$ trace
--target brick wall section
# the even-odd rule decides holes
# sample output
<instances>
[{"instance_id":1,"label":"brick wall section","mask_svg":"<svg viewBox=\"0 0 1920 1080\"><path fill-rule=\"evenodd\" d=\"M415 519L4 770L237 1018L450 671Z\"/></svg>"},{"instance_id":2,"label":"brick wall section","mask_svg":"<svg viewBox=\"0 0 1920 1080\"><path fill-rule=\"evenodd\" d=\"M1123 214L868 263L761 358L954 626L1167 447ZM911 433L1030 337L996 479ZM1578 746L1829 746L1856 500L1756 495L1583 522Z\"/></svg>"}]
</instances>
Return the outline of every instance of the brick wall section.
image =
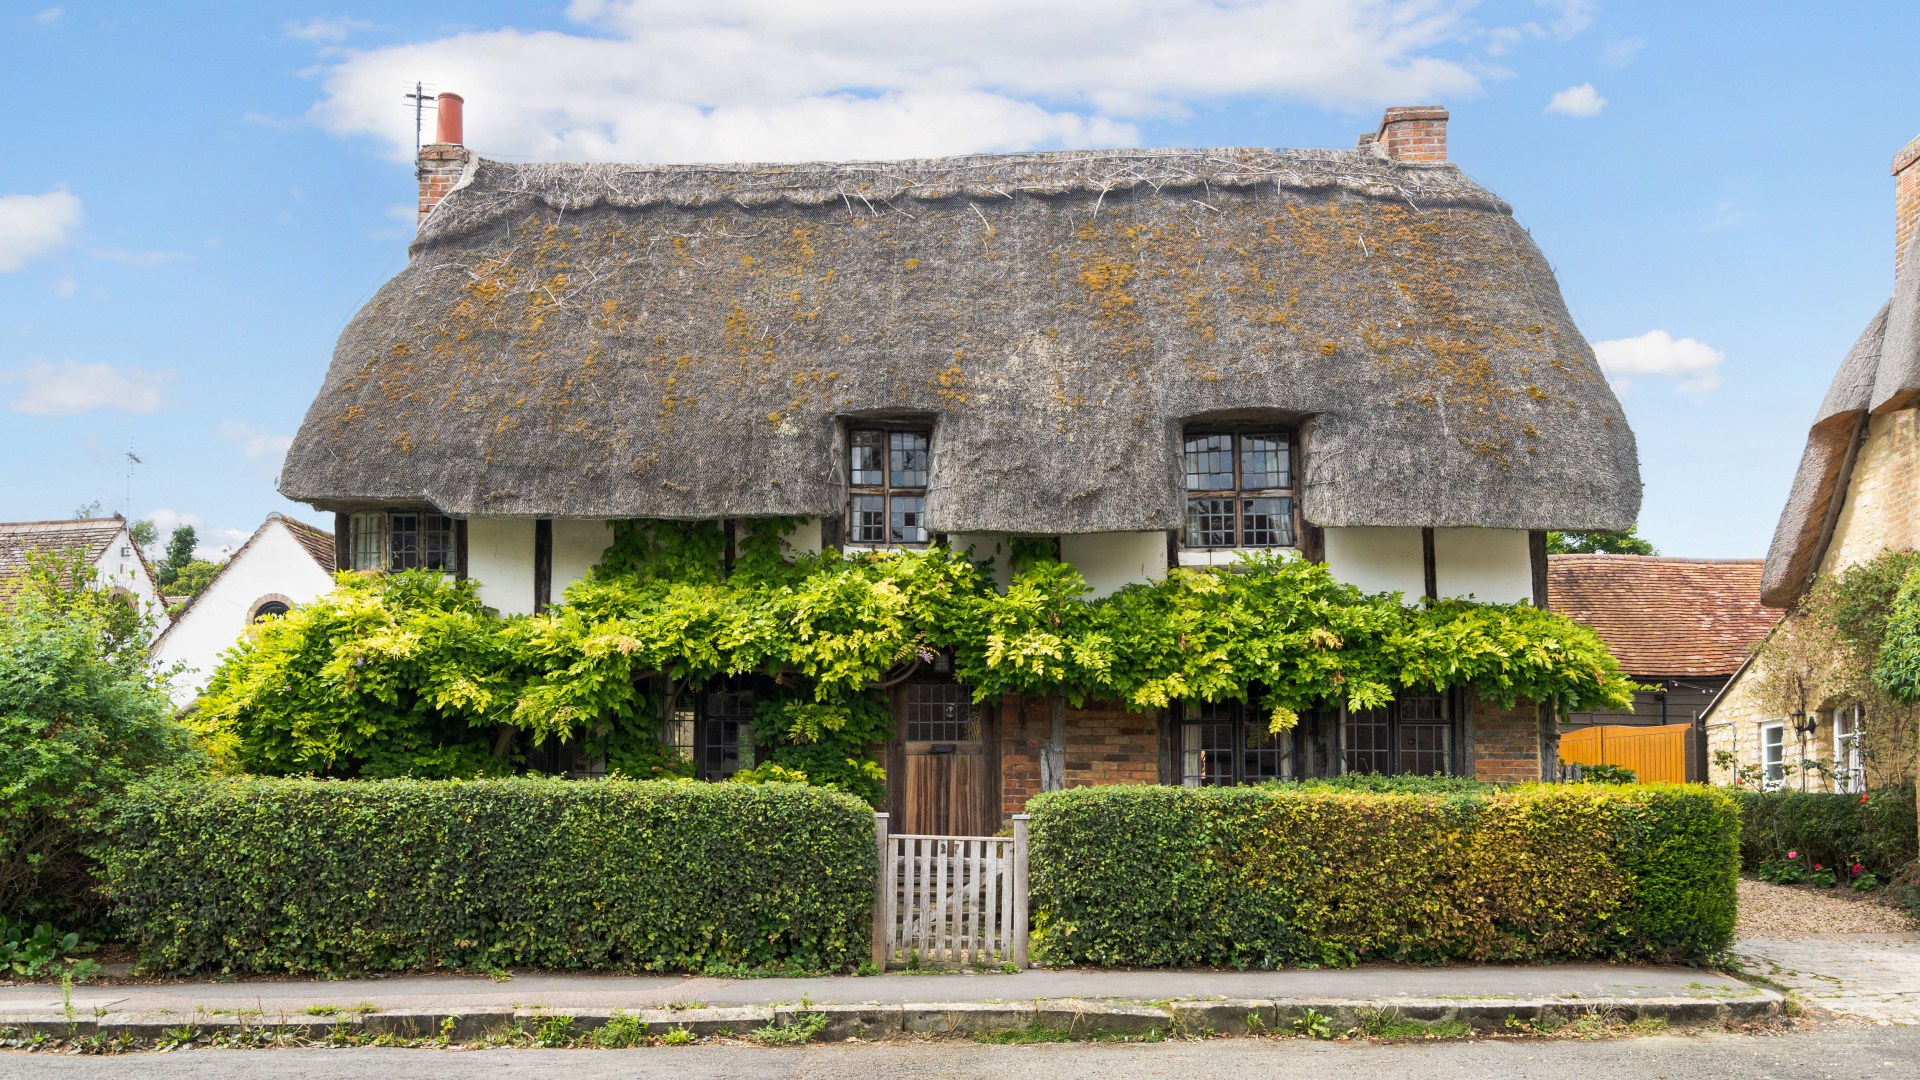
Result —
<instances>
[{"instance_id":1,"label":"brick wall section","mask_svg":"<svg viewBox=\"0 0 1920 1080\"><path fill-rule=\"evenodd\" d=\"M1475 700L1472 706L1473 732L1473 757L1471 771L1474 778L1488 782L1513 783L1537 781L1542 778L1539 706L1522 701L1510 710L1495 703Z\"/></svg>"},{"instance_id":2,"label":"brick wall section","mask_svg":"<svg viewBox=\"0 0 1920 1080\"><path fill-rule=\"evenodd\" d=\"M1852 565L1869 561L1886 549L1907 550L1920 548L1920 500L1914 496L1920 489L1920 411L1908 408L1869 417L1866 436L1857 454L1840 512L1836 517L1833 534L1818 572L1830 576Z\"/></svg>"},{"instance_id":3,"label":"brick wall section","mask_svg":"<svg viewBox=\"0 0 1920 1080\"><path fill-rule=\"evenodd\" d=\"M419 198L417 212L417 225L425 220L434 207L457 183L469 158L469 153L465 147L453 144L431 144L420 148L416 171L419 184Z\"/></svg>"},{"instance_id":4,"label":"brick wall section","mask_svg":"<svg viewBox=\"0 0 1920 1080\"><path fill-rule=\"evenodd\" d=\"M1389 157L1398 162L1443 162L1447 160L1447 123L1450 115L1446 109L1438 106L1398 107L1386 110L1376 140Z\"/></svg>"},{"instance_id":5,"label":"brick wall section","mask_svg":"<svg viewBox=\"0 0 1920 1080\"><path fill-rule=\"evenodd\" d=\"M1081 709L1067 708L1065 716L1065 782L1068 787L1120 784L1154 784L1160 782L1159 745L1160 718L1156 713L1132 712L1116 704L1090 703ZM1001 711L1001 798L1003 815L1023 812L1026 801L1040 791L1039 747L1051 736L1051 712L1046 698L1005 698Z\"/></svg>"},{"instance_id":6,"label":"brick wall section","mask_svg":"<svg viewBox=\"0 0 1920 1080\"><path fill-rule=\"evenodd\" d=\"M1920 217L1920 136L1905 146L1893 159L1892 170L1895 181L1896 220L1895 225L1895 274L1899 276L1908 246Z\"/></svg>"}]
</instances>

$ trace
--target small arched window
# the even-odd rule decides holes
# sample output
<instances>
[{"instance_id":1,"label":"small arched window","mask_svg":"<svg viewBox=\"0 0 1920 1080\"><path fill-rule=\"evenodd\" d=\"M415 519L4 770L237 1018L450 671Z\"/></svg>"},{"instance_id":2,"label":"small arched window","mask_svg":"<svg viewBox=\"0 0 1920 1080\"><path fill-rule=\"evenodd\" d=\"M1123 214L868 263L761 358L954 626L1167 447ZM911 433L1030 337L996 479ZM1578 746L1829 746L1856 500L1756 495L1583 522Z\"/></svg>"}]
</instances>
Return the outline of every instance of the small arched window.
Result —
<instances>
[{"instance_id":1,"label":"small arched window","mask_svg":"<svg viewBox=\"0 0 1920 1080\"><path fill-rule=\"evenodd\" d=\"M271 617L285 616L290 610L289 604L280 600L268 600L255 608L250 621L254 623L262 622Z\"/></svg>"}]
</instances>

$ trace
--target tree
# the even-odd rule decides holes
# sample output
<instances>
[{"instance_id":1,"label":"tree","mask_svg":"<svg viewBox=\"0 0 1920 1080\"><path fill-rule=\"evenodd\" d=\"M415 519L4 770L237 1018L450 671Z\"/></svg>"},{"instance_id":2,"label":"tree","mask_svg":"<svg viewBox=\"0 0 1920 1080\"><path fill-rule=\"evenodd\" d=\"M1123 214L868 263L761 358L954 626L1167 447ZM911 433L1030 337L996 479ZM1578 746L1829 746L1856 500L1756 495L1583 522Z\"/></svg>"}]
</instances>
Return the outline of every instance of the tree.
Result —
<instances>
[{"instance_id":1,"label":"tree","mask_svg":"<svg viewBox=\"0 0 1920 1080\"><path fill-rule=\"evenodd\" d=\"M225 564L196 559L179 568L169 590L173 595L196 596L203 592Z\"/></svg>"},{"instance_id":2,"label":"tree","mask_svg":"<svg viewBox=\"0 0 1920 1080\"><path fill-rule=\"evenodd\" d=\"M1651 543L1637 535L1637 524L1622 532L1599 531L1577 532L1547 532L1547 549L1549 554L1617 554L1650 556L1659 554Z\"/></svg>"},{"instance_id":3,"label":"tree","mask_svg":"<svg viewBox=\"0 0 1920 1080\"><path fill-rule=\"evenodd\" d=\"M145 662L144 634L128 632L131 608L93 587L92 571L79 560L48 558L31 560L26 582L0 620L0 916L82 921L93 914L88 865L82 850L92 837L93 817L103 799L135 779L205 767L189 732L175 721L165 686Z\"/></svg>"},{"instance_id":4,"label":"tree","mask_svg":"<svg viewBox=\"0 0 1920 1080\"><path fill-rule=\"evenodd\" d=\"M135 544L144 549L150 548L157 542L158 534L157 528L151 520L144 519L134 522L129 526L130 534Z\"/></svg>"},{"instance_id":5,"label":"tree","mask_svg":"<svg viewBox=\"0 0 1920 1080\"><path fill-rule=\"evenodd\" d=\"M71 516L76 520L100 517L103 507L101 501L96 499L76 507Z\"/></svg>"},{"instance_id":6,"label":"tree","mask_svg":"<svg viewBox=\"0 0 1920 1080\"><path fill-rule=\"evenodd\" d=\"M193 561L198 538L192 525L181 525L173 531L167 543L165 556L157 568L157 582L162 589L171 589L183 568Z\"/></svg>"}]
</instances>

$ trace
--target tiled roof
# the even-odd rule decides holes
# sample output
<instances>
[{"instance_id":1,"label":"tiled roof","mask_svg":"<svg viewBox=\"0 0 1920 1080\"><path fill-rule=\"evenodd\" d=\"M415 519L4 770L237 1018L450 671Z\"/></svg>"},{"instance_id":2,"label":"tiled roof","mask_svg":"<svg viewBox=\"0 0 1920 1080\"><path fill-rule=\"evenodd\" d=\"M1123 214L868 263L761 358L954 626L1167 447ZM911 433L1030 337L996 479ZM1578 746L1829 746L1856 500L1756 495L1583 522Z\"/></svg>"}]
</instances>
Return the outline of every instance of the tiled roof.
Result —
<instances>
[{"instance_id":1,"label":"tiled roof","mask_svg":"<svg viewBox=\"0 0 1920 1080\"><path fill-rule=\"evenodd\" d=\"M1625 555L1555 555L1548 557L1549 608L1595 628L1629 676L1731 676L1783 613L1760 604L1761 560L1707 560Z\"/></svg>"},{"instance_id":2,"label":"tiled roof","mask_svg":"<svg viewBox=\"0 0 1920 1080\"><path fill-rule=\"evenodd\" d=\"M336 551L334 534L278 513L269 516L278 518L324 570L331 572L336 565Z\"/></svg>"},{"instance_id":3,"label":"tiled roof","mask_svg":"<svg viewBox=\"0 0 1920 1080\"><path fill-rule=\"evenodd\" d=\"M78 550L86 562L91 563L98 559L126 525L124 518L116 517L0 523L0 603L15 593L25 573L29 556Z\"/></svg>"}]
</instances>

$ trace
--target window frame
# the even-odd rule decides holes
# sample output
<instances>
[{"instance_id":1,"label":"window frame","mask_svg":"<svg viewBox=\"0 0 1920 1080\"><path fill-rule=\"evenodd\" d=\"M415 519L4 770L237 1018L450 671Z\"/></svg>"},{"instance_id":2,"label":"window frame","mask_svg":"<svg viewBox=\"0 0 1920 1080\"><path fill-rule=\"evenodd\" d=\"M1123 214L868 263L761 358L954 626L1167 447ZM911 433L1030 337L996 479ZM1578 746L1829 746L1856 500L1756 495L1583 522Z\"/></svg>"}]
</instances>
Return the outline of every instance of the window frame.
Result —
<instances>
[{"instance_id":1,"label":"window frame","mask_svg":"<svg viewBox=\"0 0 1920 1080\"><path fill-rule=\"evenodd\" d=\"M925 523L926 505L931 485L934 427L932 423L847 421L844 428L843 463L847 488L845 507L845 546L861 549L923 549L934 545L935 536ZM920 435L924 440L926 457L923 481L919 486L893 484L892 437L897 434ZM878 433L881 440L881 484L856 484L853 463L856 436L868 432ZM894 499L919 498L920 532L924 538L916 541L897 541L893 539ZM860 527L855 509L856 501L863 497L881 499L881 537L877 540L861 538L858 534Z\"/></svg>"},{"instance_id":2,"label":"window frame","mask_svg":"<svg viewBox=\"0 0 1920 1080\"><path fill-rule=\"evenodd\" d=\"M756 677L736 677L685 687L661 723L659 742L691 761L695 778L707 782L722 782L739 772L753 768L759 763L758 745L753 728L753 712L762 697L771 691L769 683ZM723 761L729 744L725 739L715 740L715 724L736 724L732 743L733 769L717 773L709 759L717 753ZM713 698L720 695L739 695L746 699L744 710L715 715Z\"/></svg>"},{"instance_id":3,"label":"window frame","mask_svg":"<svg viewBox=\"0 0 1920 1080\"><path fill-rule=\"evenodd\" d=\"M459 520L430 507L403 507L380 510L355 512L348 515L348 535L345 549L348 565L342 569L396 573L408 570L426 570L456 577L461 576ZM395 560L400 557L393 546L396 533L412 536L412 565L396 565ZM427 554L435 545L429 543L429 535L438 537L442 566L429 565ZM412 530L396 530L395 517L414 518Z\"/></svg>"},{"instance_id":4,"label":"window frame","mask_svg":"<svg viewBox=\"0 0 1920 1080\"><path fill-rule=\"evenodd\" d=\"M1855 704L1834 708L1832 720L1835 768L1834 775L1834 791L1844 794L1858 794L1866 791L1863 745L1864 723L1864 708Z\"/></svg>"},{"instance_id":5,"label":"window frame","mask_svg":"<svg viewBox=\"0 0 1920 1080\"><path fill-rule=\"evenodd\" d=\"M1764 792L1782 789L1785 783L1785 724L1781 722L1761 724L1759 731L1759 756L1761 787ZM1769 761L1769 748L1775 752L1773 761ZM1775 736L1770 745L1769 735Z\"/></svg>"},{"instance_id":6,"label":"window frame","mask_svg":"<svg viewBox=\"0 0 1920 1080\"><path fill-rule=\"evenodd\" d=\"M1300 439L1296 428L1283 424L1196 424L1182 428L1178 448L1178 461L1184 510L1183 523L1178 531L1179 550L1198 553L1249 551L1299 550L1302 533L1298 493ZM1188 457L1190 444L1197 440L1217 436L1228 436L1233 479L1231 488L1194 488L1189 485ZM1283 440L1286 454L1285 484L1281 487L1253 488L1246 486L1244 439L1261 435ZM1193 543L1194 501L1201 499L1226 499L1233 505L1232 543L1222 545ZM1285 499L1285 536L1283 542L1268 544L1247 544L1248 502L1261 498Z\"/></svg>"},{"instance_id":7,"label":"window frame","mask_svg":"<svg viewBox=\"0 0 1920 1080\"><path fill-rule=\"evenodd\" d=\"M1202 702L1177 701L1171 725L1173 738L1172 759L1175 787L1222 787L1301 779L1299 726L1277 735L1266 735L1276 744L1273 748L1251 746L1248 737L1256 725L1263 725L1264 718L1256 707L1244 701ZM1190 729L1221 724L1230 726L1231 747L1226 750L1232 774L1222 781L1208 783L1204 769L1208 754L1219 751L1206 746L1188 749L1186 732ZM1278 753L1279 761L1274 774L1248 779L1247 763L1254 754ZM1195 714L1203 710L1223 710L1226 719L1200 718ZM1189 773L1188 754L1198 755L1202 771Z\"/></svg>"},{"instance_id":8,"label":"window frame","mask_svg":"<svg viewBox=\"0 0 1920 1080\"><path fill-rule=\"evenodd\" d=\"M1461 704L1453 690L1406 688L1385 706L1376 709L1350 710L1343 706L1338 713L1338 758L1340 774L1371 772L1385 776L1420 775L1465 776L1461 732ZM1357 713L1382 714L1374 726L1384 729L1384 748L1371 748L1364 752L1374 756L1385 755L1386 770L1352 768L1352 756L1359 752L1351 745L1350 734ZM1407 754L1433 754L1431 749L1410 749L1404 744L1408 730L1443 731L1445 746L1439 751L1444 767L1441 771L1409 772L1406 763ZM1438 718L1410 718L1406 715L1408 706L1414 698L1430 698L1437 704Z\"/></svg>"}]
</instances>

